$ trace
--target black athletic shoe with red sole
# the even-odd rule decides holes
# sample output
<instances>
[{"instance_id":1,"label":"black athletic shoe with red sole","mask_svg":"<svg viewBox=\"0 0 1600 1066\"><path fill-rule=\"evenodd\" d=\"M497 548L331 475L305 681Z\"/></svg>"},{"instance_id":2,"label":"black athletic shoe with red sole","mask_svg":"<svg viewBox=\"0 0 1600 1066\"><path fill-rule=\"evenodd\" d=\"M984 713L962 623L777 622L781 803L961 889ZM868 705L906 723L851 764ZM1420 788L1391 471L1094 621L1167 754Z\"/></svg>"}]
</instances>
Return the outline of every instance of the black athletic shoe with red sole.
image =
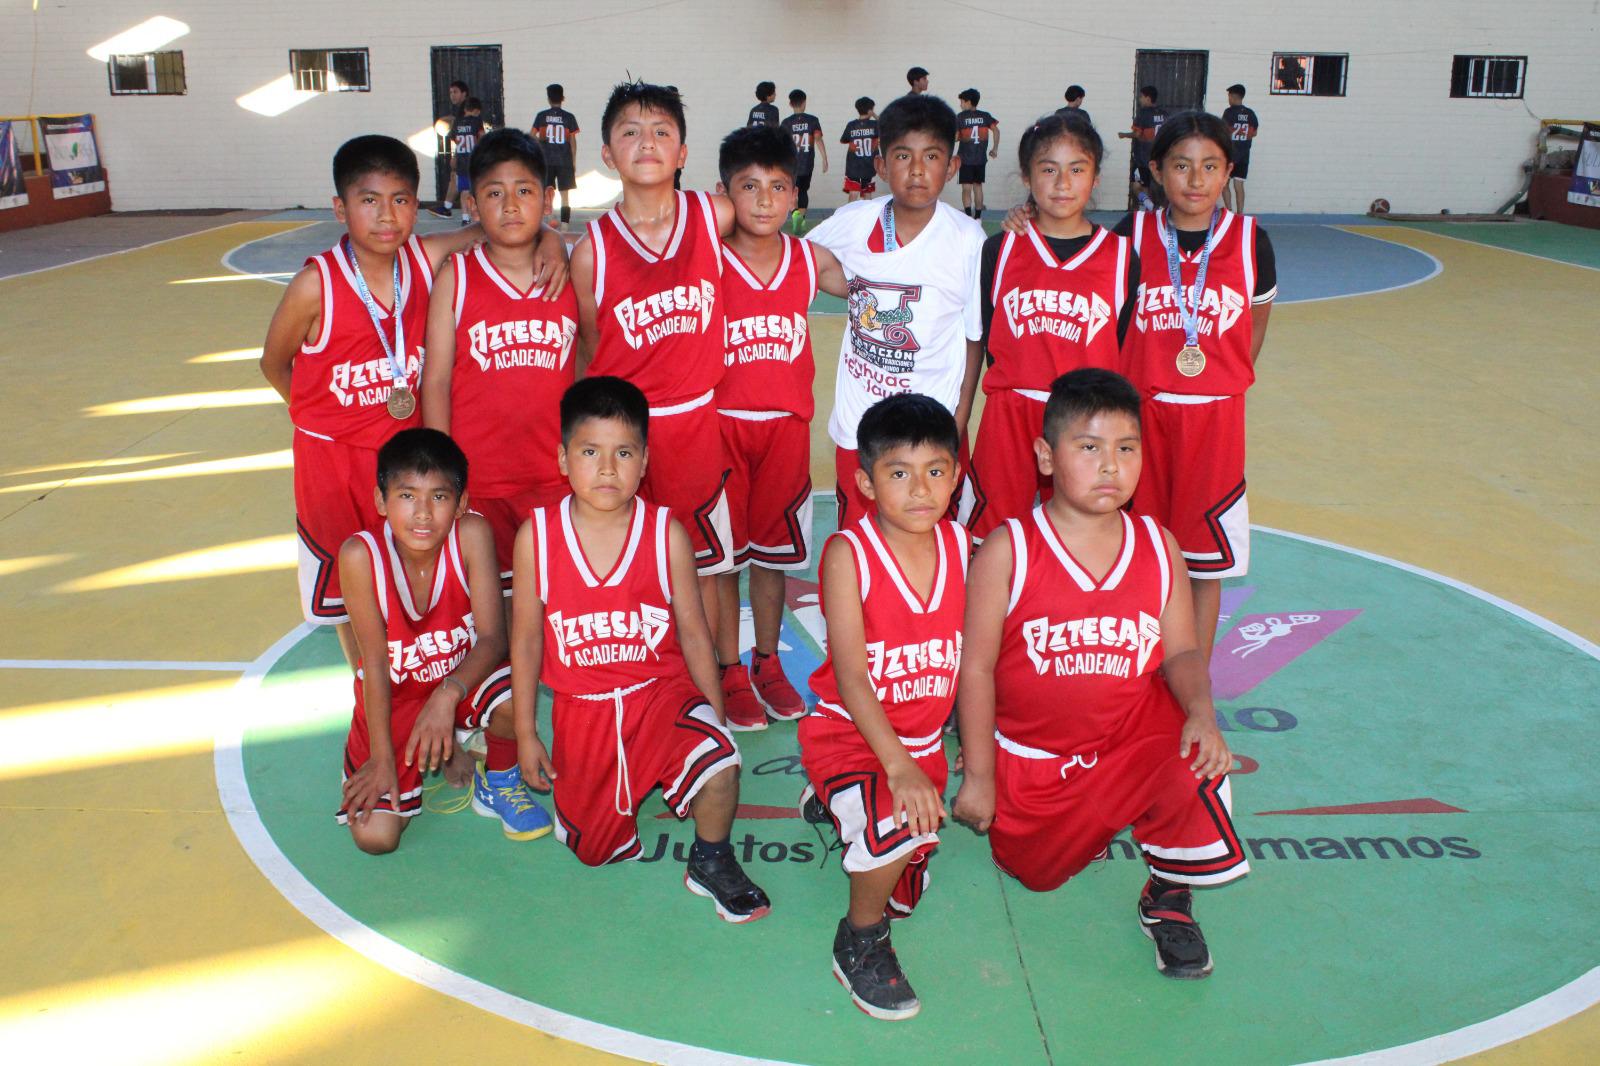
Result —
<instances>
[{"instance_id":1,"label":"black athletic shoe with red sole","mask_svg":"<svg viewBox=\"0 0 1600 1066\"><path fill-rule=\"evenodd\" d=\"M920 1011L920 1002L903 973L891 943L889 921L885 919L866 929L854 930L846 917L839 922L833 949L833 972L858 1008L873 1018L892 1021L909 1019Z\"/></svg>"},{"instance_id":2,"label":"black athletic shoe with red sole","mask_svg":"<svg viewBox=\"0 0 1600 1066\"><path fill-rule=\"evenodd\" d=\"M1175 979L1200 979L1210 975L1214 966L1202 931L1192 916L1192 894L1188 888L1166 884L1158 885L1151 879L1145 885L1138 904L1138 912L1142 930L1155 944L1157 969L1164 975Z\"/></svg>"}]
</instances>

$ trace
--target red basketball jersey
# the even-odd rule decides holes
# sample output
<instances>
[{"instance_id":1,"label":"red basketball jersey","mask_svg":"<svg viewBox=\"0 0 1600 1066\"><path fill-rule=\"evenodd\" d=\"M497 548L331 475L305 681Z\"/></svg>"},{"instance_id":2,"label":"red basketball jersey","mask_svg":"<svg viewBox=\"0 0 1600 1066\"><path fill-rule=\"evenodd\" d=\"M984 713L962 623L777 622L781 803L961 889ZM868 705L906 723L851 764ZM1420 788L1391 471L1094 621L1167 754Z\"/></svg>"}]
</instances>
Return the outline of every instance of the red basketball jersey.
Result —
<instances>
[{"instance_id":1,"label":"red basketball jersey","mask_svg":"<svg viewBox=\"0 0 1600 1066\"><path fill-rule=\"evenodd\" d=\"M716 389L715 403L720 410L786 411L808 421L814 414L813 384L815 371L806 313L817 291L816 270L810 244L783 234L783 253L773 277L765 283L730 249L724 246L725 372Z\"/></svg>"},{"instance_id":2,"label":"red basketball jersey","mask_svg":"<svg viewBox=\"0 0 1600 1066\"><path fill-rule=\"evenodd\" d=\"M721 245L715 211L706 194L679 192L672 234L663 252L654 252L641 241L615 207L587 226L595 258L594 292L598 335L594 357L587 375L614 375L629 380L643 391L652 407L677 405L709 393L720 382L724 367L722 347L724 313L721 289Z\"/></svg>"},{"instance_id":3,"label":"red basketball jersey","mask_svg":"<svg viewBox=\"0 0 1600 1066\"><path fill-rule=\"evenodd\" d=\"M1172 288L1165 242L1168 225L1165 212L1141 212L1134 214L1134 251L1139 255L1142 275L1135 312L1125 349L1126 373L1145 395L1163 392L1191 395L1230 396L1244 394L1255 379L1250 353L1252 338L1252 299L1257 279L1254 255L1256 219L1222 210L1209 243L1211 250L1197 315L1197 341L1205 357L1204 366L1192 377L1179 371L1177 357L1186 344L1180 300ZM1192 305L1201 252L1179 253L1184 298Z\"/></svg>"},{"instance_id":4,"label":"red basketball jersey","mask_svg":"<svg viewBox=\"0 0 1600 1066\"><path fill-rule=\"evenodd\" d=\"M359 293L346 237L338 245L305 261L318 269L321 286L320 334L314 343L303 343L293 363L289 409L292 422L299 429L319 437L371 449L379 448L396 430L422 425L420 409L405 419L394 419L386 408L392 384L391 368L376 327ZM370 290L391 347L395 341L394 313L399 312L404 351L394 352L405 364L407 381L414 395L419 393L432 269L418 238L412 236L397 254L400 271L400 308L386 308L394 293L389 283Z\"/></svg>"},{"instance_id":5,"label":"red basketball jersey","mask_svg":"<svg viewBox=\"0 0 1600 1066\"><path fill-rule=\"evenodd\" d=\"M1098 747L1165 681L1157 671L1163 660L1160 620L1172 587L1170 561L1160 526L1152 518L1120 512L1124 535L1120 554L1104 578L1097 583L1063 544L1043 506L1022 517L1007 520L1014 555L1007 611L994 675L997 731L1009 742L1064 756Z\"/></svg>"},{"instance_id":6,"label":"red basketball jersey","mask_svg":"<svg viewBox=\"0 0 1600 1066\"><path fill-rule=\"evenodd\" d=\"M1060 261L1035 226L1031 225L1024 234L1006 233L996 263L992 296L994 314L986 347L994 362L985 373L983 386L986 394L1006 389L1027 390L1046 394L1056 376L1086 366L1121 369L1117 325L1126 297L1128 272L1131 268L1132 242L1098 226L1086 246L1068 261Z\"/></svg>"},{"instance_id":7,"label":"red basketball jersey","mask_svg":"<svg viewBox=\"0 0 1600 1066\"><path fill-rule=\"evenodd\" d=\"M669 512L636 496L627 542L609 574L600 575L590 566L572 524L570 495L558 505L532 510L536 558L535 592L545 604L545 628L541 681L559 695L601 694L670 676L687 677L673 619L669 553Z\"/></svg>"},{"instance_id":8,"label":"red basketball jersey","mask_svg":"<svg viewBox=\"0 0 1600 1066\"><path fill-rule=\"evenodd\" d=\"M559 399L574 379L573 349L578 317L576 298L569 286L555 301L544 301L542 286L524 293L503 276L480 246L470 253L454 254L456 346L451 383L451 434L469 458L469 490L491 497L510 496L537 486L565 483L556 462L560 441Z\"/></svg>"},{"instance_id":9,"label":"red basketball jersey","mask_svg":"<svg viewBox=\"0 0 1600 1066\"><path fill-rule=\"evenodd\" d=\"M920 741L924 747L938 743L943 725L953 707L961 654L969 538L963 527L946 519L935 527L939 558L931 591L926 601L911 587L898 562L878 532L873 516L868 516L834 535L847 542L854 556L861 589L869 677L891 724L903 742ZM815 713L850 720L837 684L830 653L810 678L810 687L818 698Z\"/></svg>"},{"instance_id":10,"label":"red basketball jersey","mask_svg":"<svg viewBox=\"0 0 1600 1066\"><path fill-rule=\"evenodd\" d=\"M392 706L421 705L445 676L454 670L477 640L466 571L460 555L456 527L452 525L438 559L428 603L414 604L412 591L389 526L385 523L378 532L358 532L369 553L380 610L385 622L388 647ZM364 715L364 699L360 671L355 684L357 715Z\"/></svg>"}]
</instances>

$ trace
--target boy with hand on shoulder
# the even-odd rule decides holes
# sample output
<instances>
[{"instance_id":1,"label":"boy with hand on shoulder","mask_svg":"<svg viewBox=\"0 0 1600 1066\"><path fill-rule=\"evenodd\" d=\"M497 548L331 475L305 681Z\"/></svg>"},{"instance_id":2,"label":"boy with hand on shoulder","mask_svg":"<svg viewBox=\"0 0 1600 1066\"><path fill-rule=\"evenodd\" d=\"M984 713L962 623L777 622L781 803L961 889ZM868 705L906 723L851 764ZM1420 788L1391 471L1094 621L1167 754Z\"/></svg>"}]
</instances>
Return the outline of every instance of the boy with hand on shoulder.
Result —
<instances>
[{"instance_id":1,"label":"boy with hand on shoulder","mask_svg":"<svg viewBox=\"0 0 1600 1066\"><path fill-rule=\"evenodd\" d=\"M455 728L484 728L488 744L487 771L477 770L472 806L479 814L500 819L507 838L531 840L551 832L551 818L535 803L520 779L504 671L492 673L506 658L506 638L490 533L481 517L467 512L467 458L447 435L430 429L410 428L395 434L378 452L375 494L383 525L351 536L340 548L338 563L361 658L355 685L355 711L345 746L343 800L337 815L361 850L373 854L391 853L422 804L422 773L450 760Z\"/></svg>"},{"instance_id":2,"label":"boy with hand on shoulder","mask_svg":"<svg viewBox=\"0 0 1600 1066\"><path fill-rule=\"evenodd\" d=\"M1119 139L1132 139L1131 161L1131 193L1141 209L1152 210L1162 202L1154 199L1163 195L1150 170L1150 149L1156 134L1167 117L1166 109L1157 105L1159 91L1155 85L1146 85L1138 91L1138 107L1130 131L1118 132Z\"/></svg>"},{"instance_id":3,"label":"boy with hand on shoulder","mask_svg":"<svg viewBox=\"0 0 1600 1066\"><path fill-rule=\"evenodd\" d=\"M858 428L857 489L877 507L828 538L819 576L829 655L809 681L819 703L799 728L802 763L810 782L800 806L811 821L818 801L838 831L850 884L848 909L833 938L834 973L861 1011L883 1020L909 1019L921 1008L890 943L890 920L909 917L928 885L928 864L945 811L942 796L948 773L941 730L952 708L960 663L969 540L962 526L945 518L958 473L956 422L945 405L927 396L900 393L868 408Z\"/></svg>"},{"instance_id":4,"label":"boy with hand on shoulder","mask_svg":"<svg viewBox=\"0 0 1600 1066\"><path fill-rule=\"evenodd\" d=\"M785 572L808 569L811 559L810 423L814 412L813 381L815 372L806 314L819 288L843 296L843 270L829 251L781 232L795 201L796 152L790 139L779 129L753 127L732 132L720 145L720 191L730 198L735 212L735 232L724 242L725 374L716 387L715 404L730 471L727 488L735 571L717 576L719 620L715 628L724 702L732 729L765 729L768 718L792 721L805 713L804 701L785 677L777 653L785 594ZM755 638L749 671L740 660L739 571L748 568Z\"/></svg>"},{"instance_id":5,"label":"boy with hand on shoulder","mask_svg":"<svg viewBox=\"0 0 1600 1066\"><path fill-rule=\"evenodd\" d=\"M688 891L711 898L719 916L732 923L756 920L770 911L769 898L745 875L728 842L738 800L739 753L723 717L713 647L701 605L689 540L679 522L638 494L648 463L648 406L642 391L622 379L599 376L581 379L562 396L560 465L573 491L557 505L535 508L518 534L515 552L512 649L512 688L519 761L525 779L553 789L557 837L590 867L640 856L637 811L649 792L661 786L667 807L680 819L693 815L696 832L684 877ZM541 680L554 691L553 744L547 748L536 731L536 697Z\"/></svg>"},{"instance_id":6,"label":"boy with hand on shoulder","mask_svg":"<svg viewBox=\"0 0 1600 1066\"><path fill-rule=\"evenodd\" d=\"M293 425L294 495L300 550L299 579L303 610L308 624L336 626L348 662L354 669L357 654L342 593L336 558L341 544L352 534L379 525L372 494L378 449L395 431L422 424L417 402L433 273L451 253L468 249L484 235L478 226L419 238L413 234L418 208L418 166L412 149L392 136L364 135L344 143L333 157L334 214L347 230L333 248L310 258L289 284L271 320L259 365L265 379L286 400ZM535 281L553 299L565 283L565 253L558 234L546 230L534 262Z\"/></svg>"},{"instance_id":7,"label":"boy with hand on shoulder","mask_svg":"<svg viewBox=\"0 0 1600 1066\"><path fill-rule=\"evenodd\" d=\"M829 433L835 444L840 528L845 528L871 509L871 501L858 490L855 428L868 407L878 399L907 391L932 396L954 414L964 445L981 366L982 310L979 277L984 231L980 224L939 199L945 185L956 176L956 115L942 99L914 93L891 102L880 118L882 153L875 166L893 194L885 203L847 203L808 234L807 239L835 253L847 276L849 323L842 340Z\"/></svg>"},{"instance_id":8,"label":"boy with hand on shoulder","mask_svg":"<svg viewBox=\"0 0 1600 1066\"><path fill-rule=\"evenodd\" d=\"M965 776L952 808L957 819L988 835L995 865L1033 891L1052 891L1103 853L1117 833L1130 824L1151 871L1137 904L1141 930L1155 942L1157 970L1171 978L1203 978L1213 969L1209 949L1192 914L1191 887L1223 884L1248 873L1248 862L1231 819L1228 774L1234 760L1218 729L1205 658L1198 649L1182 554L1175 539L1151 518L1123 511L1140 477L1140 394L1126 379L1104 368L1083 368L1054 382L1035 449L1039 469L1053 480L1052 497L1026 517L1012 518L985 541L974 561L966 612L959 715Z\"/></svg>"},{"instance_id":9,"label":"boy with hand on shoulder","mask_svg":"<svg viewBox=\"0 0 1600 1066\"><path fill-rule=\"evenodd\" d=\"M570 287L551 301L534 281L534 251L555 191L546 181L541 146L521 130L503 129L488 133L473 153L465 205L482 224L485 242L470 251L454 253L440 269L430 304L422 388L424 423L454 436L471 461L473 509L489 521L502 584L509 596L514 538L531 508L557 502L569 491L556 460L560 445L558 398L574 380L578 309Z\"/></svg>"}]
</instances>

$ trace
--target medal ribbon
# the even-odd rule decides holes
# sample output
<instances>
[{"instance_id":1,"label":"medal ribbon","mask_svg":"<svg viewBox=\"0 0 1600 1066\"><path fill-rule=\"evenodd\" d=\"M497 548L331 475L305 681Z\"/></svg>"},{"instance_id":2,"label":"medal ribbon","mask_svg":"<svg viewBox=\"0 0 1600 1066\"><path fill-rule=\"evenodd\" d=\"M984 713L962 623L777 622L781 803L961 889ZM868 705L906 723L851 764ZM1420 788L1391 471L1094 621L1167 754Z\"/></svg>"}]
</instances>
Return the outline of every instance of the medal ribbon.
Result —
<instances>
[{"instance_id":1,"label":"medal ribbon","mask_svg":"<svg viewBox=\"0 0 1600 1066\"><path fill-rule=\"evenodd\" d=\"M1181 280L1181 269L1177 233L1168 210L1163 236L1168 263L1169 275L1182 319L1187 347L1198 347L1198 316L1203 294L1213 234L1220 215L1220 208L1214 208L1199 260L1192 300L1187 296Z\"/></svg>"},{"instance_id":2,"label":"medal ribbon","mask_svg":"<svg viewBox=\"0 0 1600 1066\"><path fill-rule=\"evenodd\" d=\"M368 312L386 356L391 371L392 385L409 391L406 368L395 353L397 349L403 355L405 350L401 301L400 274L398 254L393 267L393 316L395 327L395 338L393 348L382 324L382 314L370 292L359 263L346 237L340 244L351 262L358 292Z\"/></svg>"},{"instance_id":3,"label":"medal ribbon","mask_svg":"<svg viewBox=\"0 0 1600 1066\"><path fill-rule=\"evenodd\" d=\"M899 246L897 237L895 219L893 207L893 198L885 202L882 222L884 237L884 248L885 252L896 250Z\"/></svg>"}]
</instances>

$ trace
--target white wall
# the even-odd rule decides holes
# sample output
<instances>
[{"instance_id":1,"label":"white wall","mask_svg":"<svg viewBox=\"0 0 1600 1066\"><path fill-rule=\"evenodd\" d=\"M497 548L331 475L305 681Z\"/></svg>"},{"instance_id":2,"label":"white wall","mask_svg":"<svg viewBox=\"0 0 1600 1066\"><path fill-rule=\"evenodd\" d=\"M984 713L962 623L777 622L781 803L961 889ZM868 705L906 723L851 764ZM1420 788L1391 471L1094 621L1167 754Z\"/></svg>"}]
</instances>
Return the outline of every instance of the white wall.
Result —
<instances>
[{"instance_id":1,"label":"white wall","mask_svg":"<svg viewBox=\"0 0 1600 1066\"><path fill-rule=\"evenodd\" d=\"M1357 0L1313 7L1255 2L1211 5L1200 20L1194 4L1163 0L1130 3L986 0L969 6L905 0L743 0L739 2L606 0L343 3L284 0L263 4L195 0L88 2L14 0L0 8L0 114L95 112L118 209L325 205L332 191L327 166L339 142L359 132L415 133L430 121L429 49L432 45L499 44L503 47L508 121L526 122L544 105L543 85L560 80L584 128L578 171L599 167L598 120L608 88L627 74L679 85L689 105L690 184L714 183L716 140L745 117L758 79L778 82L780 110L791 87L803 87L834 141L861 93L885 103L904 90L903 70L916 63L932 70L931 90L949 99L974 84L1002 125L1002 155L990 169L990 205L1016 199L1016 135L1035 115L1059 106L1065 85L1077 81L1110 148L1100 203L1113 208L1123 202L1128 143L1114 139L1132 112L1134 50L1141 47L1210 50L1207 106L1226 107L1223 86L1244 81L1263 127L1252 156L1251 211L1359 211L1381 195L1398 211L1488 211L1520 187L1519 163L1531 153L1538 118L1600 118L1600 16L1593 1L1424 0L1402 4ZM104 64L85 55L90 47L156 14L182 21L191 31L166 47L184 50L188 79L187 96L110 96ZM321 95L273 119L242 110L236 98L288 73L288 48L369 47L373 92ZM1349 52L1348 96L1342 98L1271 97L1265 83L1273 50ZM1452 100L1448 95L1451 55L1457 53L1528 55L1526 100ZM815 204L838 203L842 155L832 144L833 170L815 182ZM424 196L433 193L425 165Z\"/></svg>"}]
</instances>

